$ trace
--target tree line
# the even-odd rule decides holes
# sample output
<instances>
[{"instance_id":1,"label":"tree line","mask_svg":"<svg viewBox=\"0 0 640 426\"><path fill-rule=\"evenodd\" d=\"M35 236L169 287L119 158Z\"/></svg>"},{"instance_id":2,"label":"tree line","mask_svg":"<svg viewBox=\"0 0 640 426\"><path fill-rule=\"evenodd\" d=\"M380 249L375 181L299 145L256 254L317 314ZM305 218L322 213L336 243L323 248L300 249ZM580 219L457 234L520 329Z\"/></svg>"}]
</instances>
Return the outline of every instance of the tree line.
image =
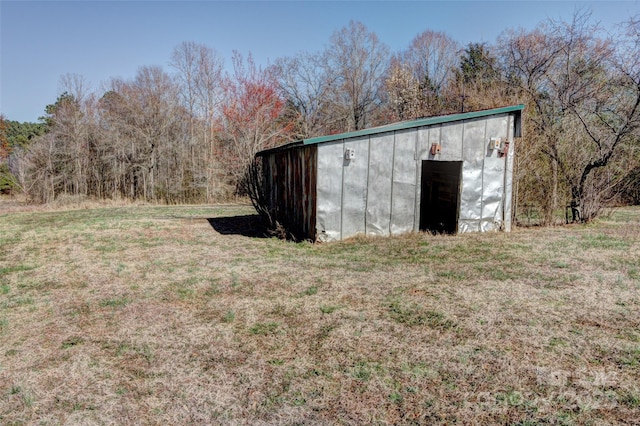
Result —
<instances>
[{"instance_id":1,"label":"tree line","mask_svg":"<svg viewBox=\"0 0 640 426\"><path fill-rule=\"evenodd\" d=\"M568 21L545 21L532 30L508 29L493 43L471 43L463 47L444 32L427 30L415 37L404 51L393 52L360 22L353 21L332 35L326 48L318 52L301 52L263 67L235 52L228 72L223 59L212 47L188 41L176 46L169 59L169 71L157 66L142 66L132 79L113 78L99 91L91 90L82 76L69 74L61 78L62 93L37 124L0 120L0 191L23 191L32 202L49 202L61 195L70 195L180 203L217 201L247 191L247 172L256 152L294 140L360 129L415 118L524 103L524 136L516 146L516 206L535 205L549 222L557 212L571 205L576 220L591 220L608 204L640 202L640 19L637 15L619 26L613 35L598 27L588 13L578 12Z\"/></svg>"}]
</instances>

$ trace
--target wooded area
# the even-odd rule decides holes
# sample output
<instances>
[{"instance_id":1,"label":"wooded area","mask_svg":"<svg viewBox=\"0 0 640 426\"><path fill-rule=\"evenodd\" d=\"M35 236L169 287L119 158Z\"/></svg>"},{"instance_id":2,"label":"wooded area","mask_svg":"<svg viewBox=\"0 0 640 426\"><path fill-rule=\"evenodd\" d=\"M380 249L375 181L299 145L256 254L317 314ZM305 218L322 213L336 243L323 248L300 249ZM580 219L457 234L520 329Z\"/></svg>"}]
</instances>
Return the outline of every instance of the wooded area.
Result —
<instances>
[{"instance_id":1,"label":"wooded area","mask_svg":"<svg viewBox=\"0 0 640 426\"><path fill-rule=\"evenodd\" d=\"M225 71L224 60L212 47L187 41L176 47L169 59L170 71L157 66L142 66L132 80L113 78L99 90L92 90L82 76L69 74L61 78L63 91L38 124L0 120L0 191L25 193L31 202L46 203L64 195L185 203L217 201L246 191L246 173L257 151L298 139L356 130L408 119L524 103L524 137L517 143L515 208L534 205L541 213L543 222L552 222L554 214L572 205L577 220L587 221L597 216L603 207L615 203L640 203L640 17L636 16L608 34L586 13L576 13L570 21L547 21L532 30L506 30L494 44L472 43L464 47L444 33L428 30L416 36L405 51L393 52L359 21L334 32L324 52L305 52L279 59L267 67L260 67L249 57L234 53L229 72Z\"/></svg>"}]
</instances>

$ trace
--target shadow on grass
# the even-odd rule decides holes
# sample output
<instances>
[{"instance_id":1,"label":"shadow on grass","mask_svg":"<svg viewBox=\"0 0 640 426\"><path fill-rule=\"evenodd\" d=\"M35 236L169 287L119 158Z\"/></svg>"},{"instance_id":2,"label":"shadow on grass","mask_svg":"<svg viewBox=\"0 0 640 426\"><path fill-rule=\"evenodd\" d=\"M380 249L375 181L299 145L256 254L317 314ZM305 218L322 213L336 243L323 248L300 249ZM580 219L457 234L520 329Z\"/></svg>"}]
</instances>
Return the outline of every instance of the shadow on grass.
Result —
<instances>
[{"instance_id":1,"label":"shadow on grass","mask_svg":"<svg viewBox=\"0 0 640 426\"><path fill-rule=\"evenodd\" d=\"M208 218L207 220L214 230L224 235L239 235L256 238L267 238L268 234L267 230L258 214L253 215L234 216L226 217Z\"/></svg>"}]
</instances>

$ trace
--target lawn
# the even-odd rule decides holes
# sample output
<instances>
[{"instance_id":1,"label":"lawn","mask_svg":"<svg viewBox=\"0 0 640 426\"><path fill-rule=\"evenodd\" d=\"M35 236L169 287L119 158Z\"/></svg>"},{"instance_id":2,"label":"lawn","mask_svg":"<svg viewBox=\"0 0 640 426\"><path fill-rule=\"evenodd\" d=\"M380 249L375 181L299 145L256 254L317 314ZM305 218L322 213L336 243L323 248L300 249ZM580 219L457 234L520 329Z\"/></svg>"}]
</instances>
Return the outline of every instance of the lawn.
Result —
<instances>
[{"instance_id":1,"label":"lawn","mask_svg":"<svg viewBox=\"0 0 640 426\"><path fill-rule=\"evenodd\" d=\"M3 209L0 201L0 424L521 424L638 424L640 413L640 208L622 208L593 224L543 228L518 228L514 232L439 236L422 233L388 238L359 238L328 244L293 243L260 236L251 207L232 205L188 206L108 206L71 210Z\"/></svg>"}]
</instances>

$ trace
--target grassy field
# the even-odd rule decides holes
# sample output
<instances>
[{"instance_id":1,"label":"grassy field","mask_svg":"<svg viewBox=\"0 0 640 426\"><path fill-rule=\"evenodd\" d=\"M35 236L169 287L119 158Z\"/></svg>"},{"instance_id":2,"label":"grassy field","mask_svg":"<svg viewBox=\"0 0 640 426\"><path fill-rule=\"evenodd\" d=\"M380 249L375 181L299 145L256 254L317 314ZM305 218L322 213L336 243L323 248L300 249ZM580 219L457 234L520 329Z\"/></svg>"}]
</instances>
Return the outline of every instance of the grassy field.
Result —
<instances>
[{"instance_id":1,"label":"grassy field","mask_svg":"<svg viewBox=\"0 0 640 426\"><path fill-rule=\"evenodd\" d=\"M49 211L11 208L3 210L0 202L0 424L520 424L640 424L640 208L621 209L595 224L549 228L520 228L510 234L499 233L438 236L419 234L388 238L359 238L332 244L293 243L257 236L250 206L131 206Z\"/></svg>"}]
</instances>

